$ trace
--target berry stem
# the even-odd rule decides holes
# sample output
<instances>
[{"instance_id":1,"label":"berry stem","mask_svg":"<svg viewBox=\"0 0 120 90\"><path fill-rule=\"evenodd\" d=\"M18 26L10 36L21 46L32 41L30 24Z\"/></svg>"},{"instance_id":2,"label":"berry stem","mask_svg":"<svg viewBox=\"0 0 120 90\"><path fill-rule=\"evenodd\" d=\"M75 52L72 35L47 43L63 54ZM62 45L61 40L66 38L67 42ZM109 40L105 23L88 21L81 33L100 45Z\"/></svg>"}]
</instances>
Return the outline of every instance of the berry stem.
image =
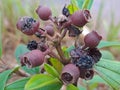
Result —
<instances>
[{"instance_id":1,"label":"berry stem","mask_svg":"<svg viewBox=\"0 0 120 90\"><path fill-rule=\"evenodd\" d=\"M52 51L48 54L48 55L59 60L60 60L60 58L57 54Z\"/></svg>"},{"instance_id":2,"label":"berry stem","mask_svg":"<svg viewBox=\"0 0 120 90\"><path fill-rule=\"evenodd\" d=\"M65 36L67 32L67 29L66 29L61 33L61 37L59 39L58 43L62 42L61 41Z\"/></svg>"},{"instance_id":3,"label":"berry stem","mask_svg":"<svg viewBox=\"0 0 120 90\"><path fill-rule=\"evenodd\" d=\"M38 31L41 35L41 33L44 34L45 37L51 41L54 39L46 33L44 29L40 28ZM41 31L41 29L42 29L42 30ZM44 31L43 32L43 30L44 30Z\"/></svg>"},{"instance_id":4,"label":"berry stem","mask_svg":"<svg viewBox=\"0 0 120 90\"><path fill-rule=\"evenodd\" d=\"M61 44L60 43L56 43L58 44L55 44L55 47L60 57L60 61L65 65L69 63L69 59L66 59L63 52L61 48Z\"/></svg>"}]
</instances>

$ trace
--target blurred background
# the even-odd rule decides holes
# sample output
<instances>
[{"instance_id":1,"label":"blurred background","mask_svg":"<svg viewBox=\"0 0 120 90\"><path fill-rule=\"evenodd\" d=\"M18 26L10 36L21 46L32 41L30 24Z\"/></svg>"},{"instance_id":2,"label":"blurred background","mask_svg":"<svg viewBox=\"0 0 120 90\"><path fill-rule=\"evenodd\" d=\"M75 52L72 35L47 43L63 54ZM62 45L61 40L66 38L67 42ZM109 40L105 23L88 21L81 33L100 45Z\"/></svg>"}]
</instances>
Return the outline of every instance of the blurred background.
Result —
<instances>
[{"instance_id":1,"label":"blurred background","mask_svg":"<svg viewBox=\"0 0 120 90\"><path fill-rule=\"evenodd\" d=\"M65 4L69 4L70 2L70 0L0 0L0 41L0 48L2 44L2 56L0 59L4 60L7 64L8 66L10 63L11 67L15 65L16 61L14 56L14 52L17 46L21 43L27 44L27 42L31 39L36 39L36 37L34 36L27 36L17 30L16 25L17 20L21 17L24 16L30 16L36 18L34 19L39 19L36 13L35 12L36 9L40 4L43 5L49 6L51 8L53 16L55 16L61 14L61 11ZM91 12L92 18L91 22L86 26L90 29L88 30L95 30L100 33L103 38L103 40L112 41L119 41L120 43L120 11L119 13L120 0L94 0L92 7L90 10ZM105 48L105 50L109 50L115 57L118 60L120 60L120 54L119 56L120 50L120 48L118 47L112 47L108 48ZM0 71L2 71L3 67L7 67L6 66L2 66L1 62L0 64ZM45 22L41 22L41 24L43 23Z\"/></svg>"},{"instance_id":2,"label":"blurred background","mask_svg":"<svg viewBox=\"0 0 120 90\"><path fill-rule=\"evenodd\" d=\"M0 0L0 37L2 37L2 43L1 41L3 52L3 56L7 57L9 56L13 58L7 58L7 60L8 60L12 59L13 61L14 55L13 54L16 47L19 43L24 43L26 44L31 38L35 38L34 36L30 37L23 34L19 31L16 28L16 23L19 18L23 16L31 16L35 18L35 19L39 19L35 11L39 4L49 6L52 10L53 17L61 13L61 11L65 4L71 3L70 2L70 0ZM90 23L88 24L88 28L91 30L95 30L99 32L102 36L104 40L113 41L120 41L120 20L119 15L120 17L119 6L120 0L94 0L91 10L92 19ZM113 49L111 49L109 48L119 61L120 59L118 53L120 51L117 47L117 53L115 48Z\"/></svg>"}]
</instances>

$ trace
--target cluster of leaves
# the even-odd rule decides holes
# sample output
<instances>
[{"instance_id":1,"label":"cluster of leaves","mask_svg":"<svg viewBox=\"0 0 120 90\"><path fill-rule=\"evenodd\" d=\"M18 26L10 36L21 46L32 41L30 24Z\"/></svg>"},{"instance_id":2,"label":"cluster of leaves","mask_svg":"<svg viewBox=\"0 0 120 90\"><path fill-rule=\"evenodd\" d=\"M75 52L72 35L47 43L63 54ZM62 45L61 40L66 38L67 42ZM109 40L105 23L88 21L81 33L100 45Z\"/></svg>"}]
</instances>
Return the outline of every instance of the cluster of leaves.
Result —
<instances>
[{"instance_id":1,"label":"cluster of leaves","mask_svg":"<svg viewBox=\"0 0 120 90\"><path fill-rule=\"evenodd\" d=\"M2 81L0 84L0 90L25 90L23 89L28 90L60 90L60 89L62 86L62 81L61 81L59 76L61 71L63 67L62 63L55 59L56 58L52 58L51 57L50 62L52 65L52 66L48 64L44 64L44 68L47 73L45 74L39 74L40 68L41 67L37 67L29 69L24 66L22 67L21 68L25 71L31 75L31 77L23 78L14 82L10 83L11 84L6 84L7 80L10 78L11 74L18 70L20 67L16 67L16 68L12 70L8 70L1 73L0 76L0 81ZM103 83L108 84L114 89L116 90L120 89L120 81L119 76L120 78L120 72L119 70L120 66L120 62L117 62L114 57L109 51L101 50L102 56L101 60L95 65L94 64L94 68L97 73L92 80L88 81L89 84L90 82L90 89L96 88L99 83ZM75 12L76 8L85 8L90 9L90 8L92 4L93 0L75 0L71 0L71 6L68 6L68 10L69 9L71 13L74 12ZM22 44L17 47L15 52L16 60L20 63L18 59L20 57L17 57L29 51L26 47L26 46ZM119 42L115 42L101 41L99 45L98 46L99 49L112 46L116 46L120 47L120 43ZM84 87L82 86L75 87L74 85L70 84L68 86L67 84L66 90L78 90L83 88L84 90ZM68 48L63 47L63 51L66 57L67 55L68 57L68 52L70 52L74 47L72 46ZM81 1L81 3L79 2Z\"/></svg>"},{"instance_id":2,"label":"cluster of leaves","mask_svg":"<svg viewBox=\"0 0 120 90\"><path fill-rule=\"evenodd\" d=\"M35 68L27 69L26 67L22 67L23 70L32 75L32 77L28 77L24 78L21 79L16 81L9 84L6 84L7 80L10 78L11 74L18 70L21 67L16 67L15 69L11 70L4 71L4 72L0 74L0 81L3 81L0 84L0 86L1 90L16 90L16 87L19 90L24 90L25 87L25 90L35 90L33 89L42 90L47 90L49 87L49 90L58 90L62 87L62 83L59 78L60 73L63 67L62 63L61 63L57 60L53 58L51 58L50 61L52 65L53 66L46 64L44 65L45 71L46 69L47 74L38 74L40 68L36 67ZM120 78L119 80L120 74L119 70L120 66L120 62L116 61L114 57L109 51L101 50L102 55L103 55L101 59L94 67L94 68L97 73L92 80L88 81L89 85L90 88L92 89L97 87L99 83L103 83L107 85L110 85L113 89L118 90L120 87ZM114 42L100 41L102 42L98 45L99 49L112 46L119 46L120 48L120 43L118 42ZM17 60L18 60L18 56L28 51L28 50L25 45L21 44L16 48L15 55ZM85 87L81 86L78 85L78 88L71 84L67 86L67 90L74 90L85 89ZM67 54L67 52L71 50L71 47L70 47L66 49L65 54Z\"/></svg>"}]
</instances>

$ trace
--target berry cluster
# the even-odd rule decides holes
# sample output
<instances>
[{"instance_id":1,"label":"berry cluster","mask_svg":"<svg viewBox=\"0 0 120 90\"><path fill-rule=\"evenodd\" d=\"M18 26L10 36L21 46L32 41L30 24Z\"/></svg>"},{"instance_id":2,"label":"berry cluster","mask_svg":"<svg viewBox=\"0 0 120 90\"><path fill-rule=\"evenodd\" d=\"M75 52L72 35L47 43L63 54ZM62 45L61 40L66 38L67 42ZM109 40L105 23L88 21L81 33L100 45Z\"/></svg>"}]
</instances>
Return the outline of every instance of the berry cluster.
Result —
<instances>
[{"instance_id":1,"label":"berry cluster","mask_svg":"<svg viewBox=\"0 0 120 90\"><path fill-rule=\"evenodd\" d=\"M28 16L22 17L18 20L17 25L17 29L27 35L34 35L40 39L41 40L37 41L33 40L28 42L27 47L30 51L31 52L24 53L26 54L20 56L21 65L23 66L25 65L29 67L30 68L34 67L39 66L44 63L48 63L46 62L45 61L45 56L48 55L51 57L57 58L63 65L65 65L61 73L61 80L62 80L64 84L74 83L74 85L77 81L79 77L83 79L88 80L92 78L94 74L93 67L93 65L99 61L101 57L101 53L100 52L97 48L97 46L102 38L96 31L93 31L87 34L84 38L84 43L82 46L76 44L76 41L79 41L80 38L76 38L77 37L83 32L82 27L88 23L91 18L91 15L89 10L79 10L75 12L72 15L66 7L66 4L64 7L62 11L62 14L56 17L52 16L52 11L48 7L40 5L36 10L36 12L41 20L45 21L47 23L43 26L40 26L40 22L37 20L33 19L33 18ZM63 51L62 52L62 47L61 43L63 39L67 34L67 32L69 37L75 37L77 40L73 41L75 42L75 47L70 53L69 52L70 56L69 58L66 58ZM56 52L57 50L57 54Z\"/></svg>"}]
</instances>

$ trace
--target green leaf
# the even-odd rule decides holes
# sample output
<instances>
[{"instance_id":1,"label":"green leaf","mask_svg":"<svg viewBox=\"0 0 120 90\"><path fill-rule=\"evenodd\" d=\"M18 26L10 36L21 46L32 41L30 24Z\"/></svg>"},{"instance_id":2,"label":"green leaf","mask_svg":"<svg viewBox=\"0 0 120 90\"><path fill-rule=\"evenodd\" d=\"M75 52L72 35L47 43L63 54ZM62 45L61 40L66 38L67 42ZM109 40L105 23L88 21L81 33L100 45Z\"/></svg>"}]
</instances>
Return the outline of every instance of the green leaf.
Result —
<instances>
[{"instance_id":1,"label":"green leaf","mask_svg":"<svg viewBox=\"0 0 120 90\"><path fill-rule=\"evenodd\" d=\"M44 64L44 68L46 71L47 72L53 76L59 78L59 73L55 70L56 69L48 64Z\"/></svg>"},{"instance_id":2,"label":"green leaf","mask_svg":"<svg viewBox=\"0 0 120 90\"><path fill-rule=\"evenodd\" d=\"M106 59L102 59L95 65L97 66L105 68L110 70L116 73L120 74L120 62L113 60L115 61L113 61Z\"/></svg>"},{"instance_id":3,"label":"green leaf","mask_svg":"<svg viewBox=\"0 0 120 90\"><path fill-rule=\"evenodd\" d=\"M81 10L84 2L84 0L76 0L78 4L78 6Z\"/></svg>"},{"instance_id":4,"label":"green leaf","mask_svg":"<svg viewBox=\"0 0 120 90\"><path fill-rule=\"evenodd\" d=\"M30 78L28 76L27 78L23 78L19 80L16 80L15 82L8 84L5 88L5 90L24 90L25 85Z\"/></svg>"},{"instance_id":5,"label":"green leaf","mask_svg":"<svg viewBox=\"0 0 120 90\"><path fill-rule=\"evenodd\" d=\"M2 55L2 16L0 12L0 58Z\"/></svg>"},{"instance_id":6,"label":"green leaf","mask_svg":"<svg viewBox=\"0 0 120 90\"><path fill-rule=\"evenodd\" d=\"M13 72L18 70L20 68L18 67L15 68L11 70L7 70L1 73L0 74L0 90L4 90L5 86L6 83L9 77Z\"/></svg>"},{"instance_id":7,"label":"green leaf","mask_svg":"<svg viewBox=\"0 0 120 90\"><path fill-rule=\"evenodd\" d=\"M37 74L38 74L40 70L40 66L35 67L31 68L29 68L25 66L21 67L23 70L32 75Z\"/></svg>"},{"instance_id":8,"label":"green leaf","mask_svg":"<svg viewBox=\"0 0 120 90\"><path fill-rule=\"evenodd\" d=\"M28 50L26 45L22 44L19 44L16 49L14 54L18 63L20 64L20 62L19 57L27 52L29 52L29 50Z\"/></svg>"},{"instance_id":9,"label":"green leaf","mask_svg":"<svg viewBox=\"0 0 120 90\"><path fill-rule=\"evenodd\" d=\"M100 51L102 55L102 57L100 58L104 59L115 60L115 58L112 53L106 50L102 50Z\"/></svg>"},{"instance_id":10,"label":"green leaf","mask_svg":"<svg viewBox=\"0 0 120 90\"><path fill-rule=\"evenodd\" d=\"M44 90L60 90L60 89L62 85L60 81L59 80L59 79L53 77L53 76L45 74L37 74L39 75L35 75L32 77L31 78L27 83L25 86L25 90L37 90L35 89Z\"/></svg>"},{"instance_id":11,"label":"green leaf","mask_svg":"<svg viewBox=\"0 0 120 90\"><path fill-rule=\"evenodd\" d=\"M72 4L67 5L69 6L67 7L70 13L71 14L72 14L76 11L80 9L79 8L77 5L70 3Z\"/></svg>"},{"instance_id":12,"label":"green leaf","mask_svg":"<svg viewBox=\"0 0 120 90\"><path fill-rule=\"evenodd\" d=\"M59 74L61 73L63 66L63 65L60 61L55 58L50 58L50 60L49 60L54 68L56 69Z\"/></svg>"},{"instance_id":13,"label":"green leaf","mask_svg":"<svg viewBox=\"0 0 120 90\"><path fill-rule=\"evenodd\" d=\"M108 85L107 82L98 75L94 75L94 76L90 81L89 79L88 83L90 90L93 90L98 87L99 84L102 83Z\"/></svg>"},{"instance_id":14,"label":"green leaf","mask_svg":"<svg viewBox=\"0 0 120 90\"><path fill-rule=\"evenodd\" d=\"M22 44L18 45L16 49L14 54L18 63L20 64L20 62L19 57L27 52L29 52L29 50L28 50L26 45ZM39 65L38 67L30 68L29 68L25 66L23 66L22 69L28 73L34 75L32 74L36 74L39 73L40 69Z\"/></svg>"},{"instance_id":15,"label":"green leaf","mask_svg":"<svg viewBox=\"0 0 120 90\"><path fill-rule=\"evenodd\" d=\"M95 0L90 0L89 4L87 8L88 9L90 10L93 4L93 1Z\"/></svg>"},{"instance_id":16,"label":"green leaf","mask_svg":"<svg viewBox=\"0 0 120 90\"><path fill-rule=\"evenodd\" d=\"M67 89L65 90L79 90L77 87L72 84L68 84L70 85L67 85Z\"/></svg>"},{"instance_id":17,"label":"green leaf","mask_svg":"<svg viewBox=\"0 0 120 90\"><path fill-rule=\"evenodd\" d=\"M78 6L78 0L70 0L70 3L75 5Z\"/></svg>"},{"instance_id":18,"label":"green leaf","mask_svg":"<svg viewBox=\"0 0 120 90\"><path fill-rule=\"evenodd\" d=\"M116 46L120 47L120 42L113 42L105 41L101 41L98 46L98 48L110 47L111 46Z\"/></svg>"},{"instance_id":19,"label":"green leaf","mask_svg":"<svg viewBox=\"0 0 120 90\"><path fill-rule=\"evenodd\" d=\"M96 84L101 83L107 84L106 81L105 81L98 75L94 75L94 76L90 81L89 79L89 84L98 83Z\"/></svg>"},{"instance_id":20,"label":"green leaf","mask_svg":"<svg viewBox=\"0 0 120 90\"><path fill-rule=\"evenodd\" d=\"M120 89L120 80L119 82L120 78L119 80L120 74L115 73L110 70L97 66L95 66L96 72L109 84L113 89L118 90Z\"/></svg>"},{"instance_id":21,"label":"green leaf","mask_svg":"<svg viewBox=\"0 0 120 90\"><path fill-rule=\"evenodd\" d=\"M105 59L101 59L95 66L94 68L95 68L97 73L110 85L113 89L118 90L120 89L120 77L119 79L120 75L120 62L116 61L113 61Z\"/></svg>"},{"instance_id":22,"label":"green leaf","mask_svg":"<svg viewBox=\"0 0 120 90\"><path fill-rule=\"evenodd\" d=\"M93 3L93 0L85 0L82 6L82 9L90 9Z\"/></svg>"}]
</instances>

